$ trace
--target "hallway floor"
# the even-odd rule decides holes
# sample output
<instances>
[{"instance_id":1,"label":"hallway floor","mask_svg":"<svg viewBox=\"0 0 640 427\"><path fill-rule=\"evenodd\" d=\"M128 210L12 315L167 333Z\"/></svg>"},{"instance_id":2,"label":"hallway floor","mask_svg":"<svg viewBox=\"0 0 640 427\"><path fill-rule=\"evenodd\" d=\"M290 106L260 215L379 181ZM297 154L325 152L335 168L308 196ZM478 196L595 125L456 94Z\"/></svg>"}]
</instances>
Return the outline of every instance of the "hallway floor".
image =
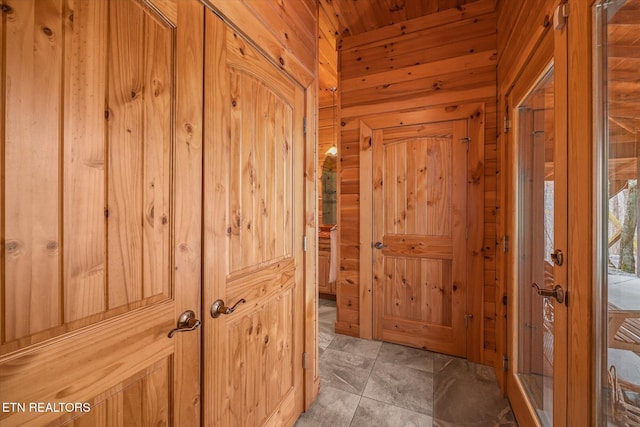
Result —
<instances>
[{"instance_id":1,"label":"hallway floor","mask_svg":"<svg viewBox=\"0 0 640 427\"><path fill-rule=\"evenodd\" d=\"M517 426L507 400L501 395L492 368L468 362L463 359L392 344L366 340L335 334L334 329L336 310L334 301L320 299L319 310L319 333L321 386L319 395L308 411L299 418L295 427L318 426L363 426L367 427L380 426L406 427L411 426Z\"/></svg>"}]
</instances>

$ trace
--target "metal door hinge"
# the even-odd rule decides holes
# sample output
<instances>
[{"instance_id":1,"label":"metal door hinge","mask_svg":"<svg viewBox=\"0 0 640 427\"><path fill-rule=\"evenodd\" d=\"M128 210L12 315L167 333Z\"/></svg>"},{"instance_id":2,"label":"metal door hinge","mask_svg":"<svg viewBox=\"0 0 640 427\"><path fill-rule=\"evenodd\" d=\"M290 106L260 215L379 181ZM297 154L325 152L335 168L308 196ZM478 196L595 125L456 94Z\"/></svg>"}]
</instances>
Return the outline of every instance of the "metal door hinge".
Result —
<instances>
[{"instance_id":1,"label":"metal door hinge","mask_svg":"<svg viewBox=\"0 0 640 427\"><path fill-rule=\"evenodd\" d=\"M508 358L506 354L504 355L503 356L503 371L507 372L508 370Z\"/></svg>"},{"instance_id":2,"label":"metal door hinge","mask_svg":"<svg viewBox=\"0 0 640 427\"><path fill-rule=\"evenodd\" d=\"M303 238L303 251L306 252L307 250L307 238L306 234Z\"/></svg>"},{"instance_id":3,"label":"metal door hinge","mask_svg":"<svg viewBox=\"0 0 640 427\"><path fill-rule=\"evenodd\" d=\"M471 138L469 137L464 137L459 140L467 145L466 146L467 151L469 151L469 149Z\"/></svg>"},{"instance_id":4,"label":"metal door hinge","mask_svg":"<svg viewBox=\"0 0 640 427\"><path fill-rule=\"evenodd\" d=\"M507 114L504 116L504 120L503 127L504 133L508 133L511 127L511 122Z\"/></svg>"},{"instance_id":5,"label":"metal door hinge","mask_svg":"<svg viewBox=\"0 0 640 427\"><path fill-rule=\"evenodd\" d=\"M503 252L508 252L509 250L509 240L508 236L503 236L503 243L502 241L503 248Z\"/></svg>"},{"instance_id":6,"label":"metal door hinge","mask_svg":"<svg viewBox=\"0 0 640 427\"><path fill-rule=\"evenodd\" d=\"M307 353L305 352L303 352L302 357L302 365L303 369L307 369Z\"/></svg>"},{"instance_id":7,"label":"metal door hinge","mask_svg":"<svg viewBox=\"0 0 640 427\"><path fill-rule=\"evenodd\" d=\"M553 28L557 31L562 29L566 26L569 13L569 7L568 3L561 3L555 10L553 16Z\"/></svg>"},{"instance_id":8,"label":"metal door hinge","mask_svg":"<svg viewBox=\"0 0 640 427\"><path fill-rule=\"evenodd\" d=\"M473 314L467 313L464 315L465 319L465 327L468 328L469 324L469 320L473 318Z\"/></svg>"}]
</instances>

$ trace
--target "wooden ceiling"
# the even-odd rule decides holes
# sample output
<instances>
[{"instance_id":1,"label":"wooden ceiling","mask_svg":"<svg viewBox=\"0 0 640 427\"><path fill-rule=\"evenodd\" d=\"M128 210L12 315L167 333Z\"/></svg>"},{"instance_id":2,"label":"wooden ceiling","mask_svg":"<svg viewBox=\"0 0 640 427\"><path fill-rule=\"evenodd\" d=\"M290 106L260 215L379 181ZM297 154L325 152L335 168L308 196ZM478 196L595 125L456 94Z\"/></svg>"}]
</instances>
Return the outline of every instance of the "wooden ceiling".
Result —
<instances>
[{"instance_id":1,"label":"wooden ceiling","mask_svg":"<svg viewBox=\"0 0 640 427\"><path fill-rule=\"evenodd\" d=\"M319 18L319 99L321 108L333 105L333 93L328 89L338 86L337 69L337 50L341 40L386 26L399 23L433 13L461 6L477 0L318 0L320 5Z\"/></svg>"},{"instance_id":2,"label":"wooden ceiling","mask_svg":"<svg viewBox=\"0 0 640 427\"><path fill-rule=\"evenodd\" d=\"M607 70L609 109L609 126L610 148L609 152L611 177L620 180L637 179L636 159L640 154L638 143L640 139L640 0L628 0L619 4L619 9L613 9L607 28Z\"/></svg>"}]
</instances>

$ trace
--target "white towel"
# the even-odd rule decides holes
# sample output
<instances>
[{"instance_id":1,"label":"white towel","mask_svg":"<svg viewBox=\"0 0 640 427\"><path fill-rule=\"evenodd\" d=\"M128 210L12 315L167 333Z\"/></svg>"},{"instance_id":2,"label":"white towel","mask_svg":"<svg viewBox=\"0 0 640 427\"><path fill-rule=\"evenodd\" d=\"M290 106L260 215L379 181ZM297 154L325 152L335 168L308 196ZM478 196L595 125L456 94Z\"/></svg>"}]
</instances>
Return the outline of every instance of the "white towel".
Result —
<instances>
[{"instance_id":1,"label":"white towel","mask_svg":"<svg viewBox=\"0 0 640 427\"><path fill-rule=\"evenodd\" d=\"M338 239L337 232L337 226L333 226L330 232L330 262L329 279L329 283L334 283L337 279L337 271L338 267L337 250L337 244Z\"/></svg>"}]
</instances>

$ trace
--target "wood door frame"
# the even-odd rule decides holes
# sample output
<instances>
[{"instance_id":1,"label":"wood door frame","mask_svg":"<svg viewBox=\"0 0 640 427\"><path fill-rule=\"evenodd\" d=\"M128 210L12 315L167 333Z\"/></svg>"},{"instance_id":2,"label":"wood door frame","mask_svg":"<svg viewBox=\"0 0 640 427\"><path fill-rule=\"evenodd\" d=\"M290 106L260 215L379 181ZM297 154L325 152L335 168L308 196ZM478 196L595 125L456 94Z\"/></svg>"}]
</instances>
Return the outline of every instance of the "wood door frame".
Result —
<instances>
[{"instance_id":1,"label":"wood door frame","mask_svg":"<svg viewBox=\"0 0 640 427\"><path fill-rule=\"evenodd\" d=\"M373 223L372 213L373 189L372 185L373 169L373 131L390 127L407 126L435 122L467 119L469 124L469 136L471 140L468 159L467 225L469 229L467 244L467 312L473 316L470 320L467 336L467 359L476 362L484 362L484 352L482 346L482 332L485 320L483 314L484 274L483 240L484 234L484 130L485 106L484 102L442 106L415 111L373 115L364 120L360 120L360 163L359 176L360 188L359 193L360 207L360 267L359 332L362 339L373 339L373 265L372 261ZM469 215L470 211L476 214Z\"/></svg>"},{"instance_id":2,"label":"wood door frame","mask_svg":"<svg viewBox=\"0 0 640 427\"><path fill-rule=\"evenodd\" d=\"M302 317L304 318L303 337L304 370L303 377L304 411L308 409L319 393L320 383L318 360L317 296L318 292L317 263L317 157L316 148L318 137L318 111L317 74L311 75L291 57L292 61L285 61L280 57L275 57L279 51L270 52L268 48L256 42L250 35L266 26L261 22L254 22L252 28L245 30L240 26L242 10L237 8L233 2L220 3L213 0L199 0L204 7L209 9L225 23L239 34L269 61L303 89L305 97L304 163L303 191L304 197L302 212L305 244L304 258L302 266L304 279L302 284L303 298ZM280 44L272 39L268 46L274 47ZM265 28L270 38L272 34ZM244 18L253 19L253 17L244 16Z\"/></svg>"},{"instance_id":3,"label":"wood door frame","mask_svg":"<svg viewBox=\"0 0 640 427\"><path fill-rule=\"evenodd\" d=\"M510 303L507 308L506 336L507 340L506 352L510 361L506 378L506 392L516 415L522 414L518 422L526 424L538 423L536 411L525 397L524 387L517 378L518 345L515 331L518 323L518 297L516 287L518 280L517 261L519 256L517 248L518 234L516 219L518 207L517 182L519 177L517 131L518 127L517 106L523 101L530 91L552 66L554 70L554 123L555 153L556 177L562 175L555 186L554 207L560 213L555 217L554 246L568 252L567 191L567 111L567 34L566 30L555 34L551 30L543 33L529 60L523 66L506 96L507 105L513 116L513 131L507 134L507 161L505 167L508 185L505 190L508 191L506 209L507 235L512 236L513 246L505 256L506 265L507 299ZM554 330L563 330L567 332L564 345L558 346L554 339L554 372L567 372L568 342L569 336L567 328L568 316L566 310L556 310ZM562 420L567 420L567 381L557 381L554 376L554 393L553 397L554 425ZM563 285L566 291L568 286L567 267L554 266L554 281ZM566 223L566 227L558 227L557 223Z\"/></svg>"}]
</instances>

